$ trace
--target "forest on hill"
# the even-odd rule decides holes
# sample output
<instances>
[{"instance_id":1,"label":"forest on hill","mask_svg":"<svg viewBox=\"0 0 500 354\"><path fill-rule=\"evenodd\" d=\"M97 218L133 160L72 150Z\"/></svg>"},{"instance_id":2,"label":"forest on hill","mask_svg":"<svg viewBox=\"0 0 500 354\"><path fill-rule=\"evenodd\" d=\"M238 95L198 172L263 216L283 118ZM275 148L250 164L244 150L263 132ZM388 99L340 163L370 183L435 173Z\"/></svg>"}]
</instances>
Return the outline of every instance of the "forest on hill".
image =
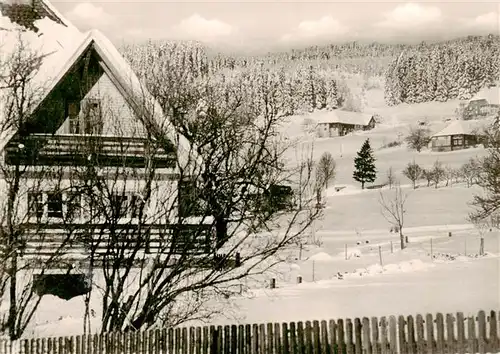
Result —
<instances>
[{"instance_id":1,"label":"forest on hill","mask_svg":"<svg viewBox=\"0 0 500 354\"><path fill-rule=\"evenodd\" d=\"M468 99L483 87L494 85L500 73L500 36L473 36L442 42L411 45L369 43L365 44L353 42L340 45L314 46L302 49L256 56L237 56L211 52L208 48L196 42L151 41L144 44L125 45L121 50L139 76L151 85L156 85L155 77L166 70L184 83L184 88L208 80L224 82L237 80L251 102L257 106L262 105L260 92L264 83L275 92L275 104L283 115L292 115L316 110L340 108L353 111L364 111L366 90L383 88L387 104L414 103L430 101L444 101L457 98ZM348 81L353 77L361 78L361 87L355 87Z\"/></svg>"}]
</instances>

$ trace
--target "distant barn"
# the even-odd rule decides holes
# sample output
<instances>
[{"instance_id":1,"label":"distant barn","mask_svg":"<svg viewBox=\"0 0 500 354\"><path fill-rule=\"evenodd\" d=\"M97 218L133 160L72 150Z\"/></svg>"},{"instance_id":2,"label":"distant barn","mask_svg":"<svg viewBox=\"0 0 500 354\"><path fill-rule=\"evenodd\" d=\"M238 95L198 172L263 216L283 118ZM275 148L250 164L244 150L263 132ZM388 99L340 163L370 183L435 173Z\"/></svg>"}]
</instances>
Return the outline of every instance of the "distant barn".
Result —
<instances>
[{"instance_id":1,"label":"distant barn","mask_svg":"<svg viewBox=\"0 0 500 354\"><path fill-rule=\"evenodd\" d=\"M353 112L341 110L334 110L323 113L317 120L318 123L317 128L319 137L326 137L343 136L354 131L369 130L374 128L376 123L375 116L371 114L357 112Z\"/></svg>"}]
</instances>

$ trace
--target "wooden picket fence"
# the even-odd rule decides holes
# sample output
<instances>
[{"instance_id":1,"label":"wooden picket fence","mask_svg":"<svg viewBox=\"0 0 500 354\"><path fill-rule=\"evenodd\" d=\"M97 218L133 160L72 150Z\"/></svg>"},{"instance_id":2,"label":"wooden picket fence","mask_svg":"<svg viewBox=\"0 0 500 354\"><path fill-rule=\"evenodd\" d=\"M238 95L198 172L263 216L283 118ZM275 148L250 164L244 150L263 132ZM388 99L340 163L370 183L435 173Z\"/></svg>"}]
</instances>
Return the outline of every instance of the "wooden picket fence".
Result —
<instances>
[{"instance_id":1,"label":"wooden picket fence","mask_svg":"<svg viewBox=\"0 0 500 354\"><path fill-rule=\"evenodd\" d=\"M161 329L142 332L112 333L67 337L27 339L16 342L2 342L0 346L0 354L20 353L25 354L95 354L99 353L112 354L192 354L210 353L237 354L269 354L276 353L297 354L301 353L314 354L336 353L357 354L384 354L401 353L405 354L478 353L500 353L499 322L500 312L491 311L488 315L481 310L476 316L464 317L463 313L428 315L370 318L341 319L326 321L311 321L292 323L282 323Z\"/></svg>"}]
</instances>

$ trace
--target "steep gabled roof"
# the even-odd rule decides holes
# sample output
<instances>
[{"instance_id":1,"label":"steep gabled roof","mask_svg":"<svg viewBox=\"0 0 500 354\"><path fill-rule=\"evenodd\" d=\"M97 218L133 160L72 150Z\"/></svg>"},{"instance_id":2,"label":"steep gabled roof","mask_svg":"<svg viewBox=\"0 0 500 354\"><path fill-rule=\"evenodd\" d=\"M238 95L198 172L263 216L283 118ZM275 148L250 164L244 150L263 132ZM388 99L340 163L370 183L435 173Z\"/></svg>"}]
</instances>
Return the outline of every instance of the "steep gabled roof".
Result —
<instances>
[{"instance_id":1,"label":"steep gabled roof","mask_svg":"<svg viewBox=\"0 0 500 354\"><path fill-rule=\"evenodd\" d=\"M9 54L17 50L20 38L23 43L28 43L30 48L44 56L40 69L30 82L32 89L40 92L39 103L43 102L44 98L52 91L76 62L81 58L83 53L91 46L97 53L101 59L100 64L134 110L137 116L148 119L148 123L165 133L167 137L177 148L179 163L183 165L187 163L192 153L189 142L184 137L177 133L173 125L165 116L159 104L140 81L126 61L111 42L99 31L93 30L83 34L74 29L56 23L46 18L34 22L38 29L38 34L31 31L20 31L16 25L0 17L0 24L4 23L8 25L6 30L0 31L0 39L9 40L10 48L1 48L0 57L7 58ZM0 131L0 148L1 150L15 133L14 129ZM0 92L0 123L5 121L1 98L2 92Z\"/></svg>"},{"instance_id":2,"label":"steep gabled roof","mask_svg":"<svg viewBox=\"0 0 500 354\"><path fill-rule=\"evenodd\" d=\"M316 117L318 123L338 123L358 125L362 125L364 126L369 124L371 119L372 119L373 115L365 113L347 111L338 109L336 110L324 112L317 116Z\"/></svg>"}]
</instances>

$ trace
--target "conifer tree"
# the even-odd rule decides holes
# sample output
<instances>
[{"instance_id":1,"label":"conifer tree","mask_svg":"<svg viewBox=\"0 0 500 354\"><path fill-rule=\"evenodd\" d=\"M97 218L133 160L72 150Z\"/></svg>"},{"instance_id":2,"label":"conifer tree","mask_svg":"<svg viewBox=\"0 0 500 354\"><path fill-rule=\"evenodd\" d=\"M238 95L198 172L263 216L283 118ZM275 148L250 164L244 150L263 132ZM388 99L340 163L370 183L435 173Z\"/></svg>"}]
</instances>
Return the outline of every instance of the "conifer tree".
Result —
<instances>
[{"instance_id":1,"label":"conifer tree","mask_svg":"<svg viewBox=\"0 0 500 354\"><path fill-rule=\"evenodd\" d=\"M375 159L373 155L373 151L370 145L369 139L370 138L366 139L357 155L354 160L354 166L353 179L361 183L363 190L366 182L372 183L376 180L376 174Z\"/></svg>"}]
</instances>

